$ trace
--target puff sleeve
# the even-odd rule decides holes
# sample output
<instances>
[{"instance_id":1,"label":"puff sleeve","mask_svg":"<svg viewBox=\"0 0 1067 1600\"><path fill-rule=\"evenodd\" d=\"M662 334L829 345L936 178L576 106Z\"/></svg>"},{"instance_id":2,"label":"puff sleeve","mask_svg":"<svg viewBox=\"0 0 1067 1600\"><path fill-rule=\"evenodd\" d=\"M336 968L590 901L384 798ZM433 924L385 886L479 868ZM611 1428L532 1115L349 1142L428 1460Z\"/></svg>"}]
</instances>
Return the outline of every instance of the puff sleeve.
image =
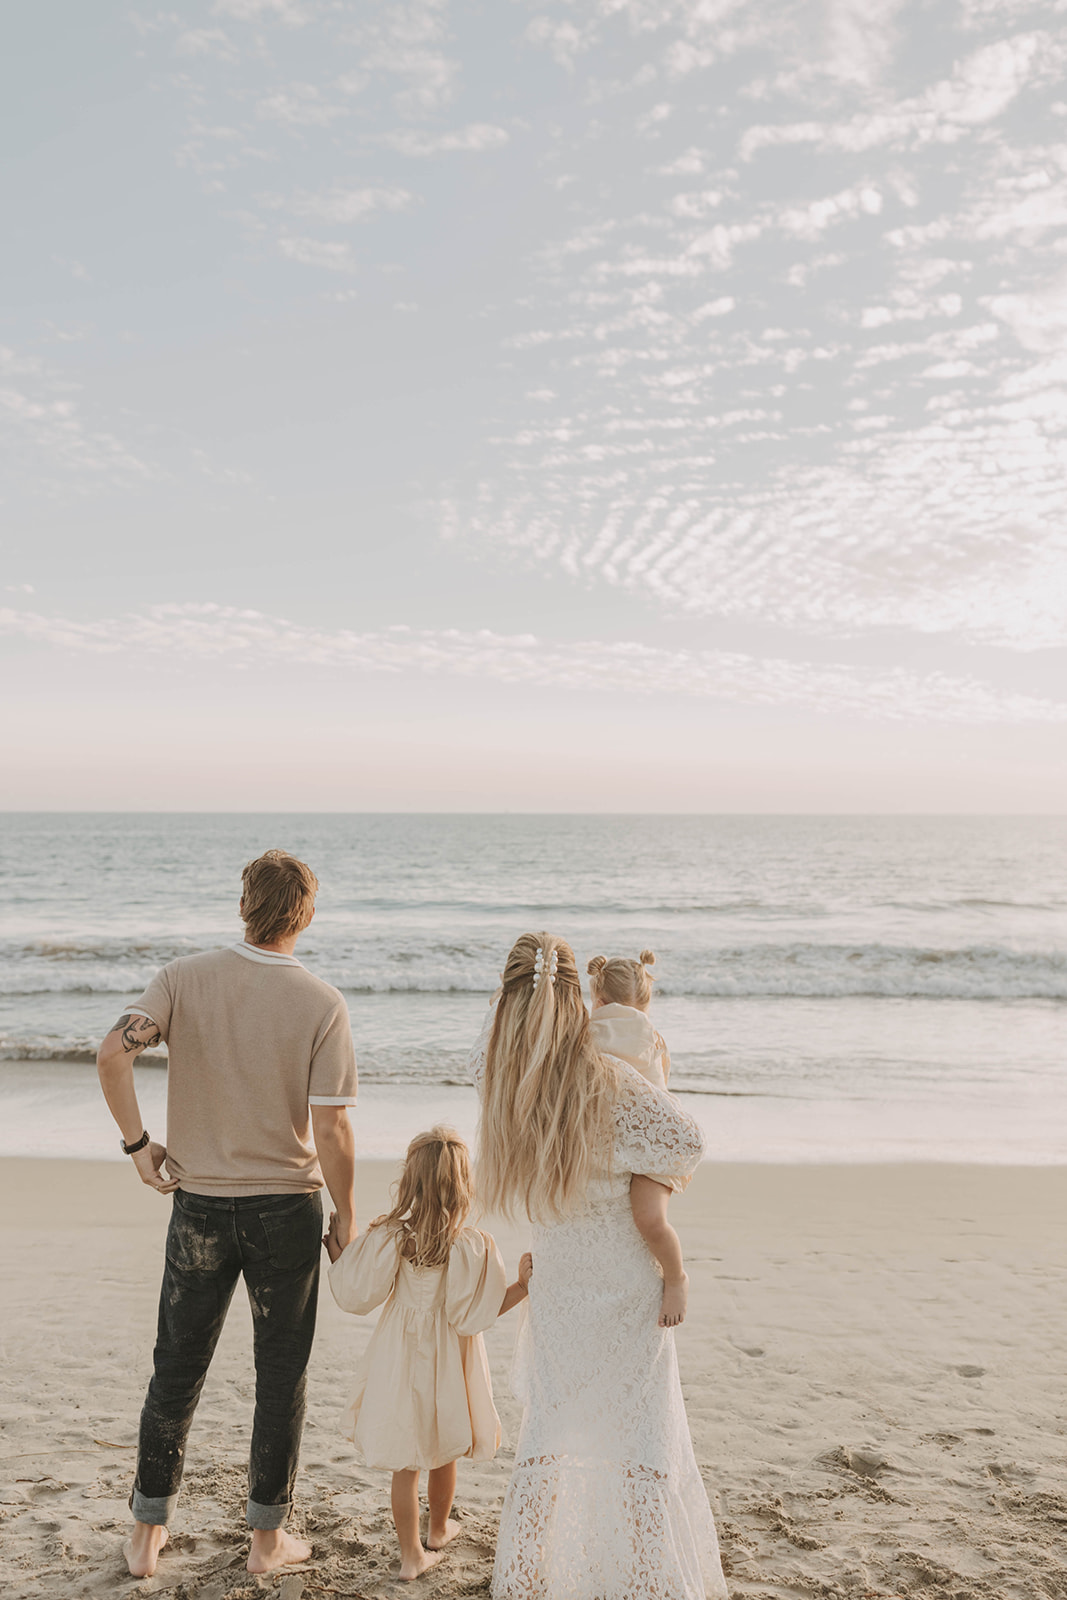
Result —
<instances>
[{"instance_id":1,"label":"puff sleeve","mask_svg":"<svg viewBox=\"0 0 1067 1600\"><path fill-rule=\"evenodd\" d=\"M457 1239L450 1254L445 1299L445 1319L460 1337L470 1337L491 1327L498 1316L507 1286L507 1275L502 1257L491 1235L467 1228Z\"/></svg>"},{"instance_id":2,"label":"puff sleeve","mask_svg":"<svg viewBox=\"0 0 1067 1600\"><path fill-rule=\"evenodd\" d=\"M355 1314L364 1314L385 1302L393 1288L399 1268L399 1257L395 1232L390 1228L373 1226L349 1244L328 1270L329 1284L335 1300L342 1310Z\"/></svg>"},{"instance_id":3,"label":"puff sleeve","mask_svg":"<svg viewBox=\"0 0 1067 1600\"><path fill-rule=\"evenodd\" d=\"M686 1188L704 1153L704 1138L697 1123L667 1091L654 1088L632 1067L619 1060L619 1088L615 1106L615 1169L647 1176L679 1193Z\"/></svg>"},{"instance_id":4,"label":"puff sleeve","mask_svg":"<svg viewBox=\"0 0 1067 1600\"><path fill-rule=\"evenodd\" d=\"M499 988L491 1000L478 1037L468 1057L468 1067L471 1078L481 1097L488 1045L496 1015L496 1008L500 993Z\"/></svg>"}]
</instances>

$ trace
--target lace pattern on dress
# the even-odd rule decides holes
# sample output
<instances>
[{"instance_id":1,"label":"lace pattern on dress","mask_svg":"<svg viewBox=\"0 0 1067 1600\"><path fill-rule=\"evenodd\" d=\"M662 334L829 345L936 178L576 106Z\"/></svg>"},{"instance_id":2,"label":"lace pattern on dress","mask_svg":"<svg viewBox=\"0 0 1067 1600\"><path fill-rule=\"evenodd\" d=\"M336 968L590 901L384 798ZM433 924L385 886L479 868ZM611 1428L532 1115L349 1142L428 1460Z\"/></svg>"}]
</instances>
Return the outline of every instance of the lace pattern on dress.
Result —
<instances>
[{"instance_id":1,"label":"lace pattern on dress","mask_svg":"<svg viewBox=\"0 0 1067 1600\"><path fill-rule=\"evenodd\" d=\"M492 1588L493 1600L727 1600L712 1512L694 1456L678 1373L674 1334L656 1326L663 1281L634 1223L628 1197L631 1175L638 1172L682 1188L704 1154L700 1128L667 1092L653 1088L632 1066L618 1060L619 1088L614 1110L614 1166L592 1182L582 1205L562 1221L531 1226L535 1269L517 1340L512 1385L524 1408L515 1465L502 1510ZM493 1008L471 1057L472 1075L480 1088Z\"/></svg>"},{"instance_id":2,"label":"lace pattern on dress","mask_svg":"<svg viewBox=\"0 0 1067 1600\"><path fill-rule=\"evenodd\" d=\"M635 1464L541 1457L517 1462L502 1517L492 1584L493 1600L695 1600L724 1600L727 1595L709 1503L695 1465L679 1479Z\"/></svg>"}]
</instances>

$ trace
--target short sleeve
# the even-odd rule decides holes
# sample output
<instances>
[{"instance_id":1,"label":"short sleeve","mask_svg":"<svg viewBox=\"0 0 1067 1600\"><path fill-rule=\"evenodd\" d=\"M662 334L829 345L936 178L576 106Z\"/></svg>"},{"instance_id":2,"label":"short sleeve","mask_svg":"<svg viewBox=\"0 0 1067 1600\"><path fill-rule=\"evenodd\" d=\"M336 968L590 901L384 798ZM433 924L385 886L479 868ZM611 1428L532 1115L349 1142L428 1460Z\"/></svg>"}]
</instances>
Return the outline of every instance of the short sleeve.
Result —
<instances>
[{"instance_id":1,"label":"short sleeve","mask_svg":"<svg viewBox=\"0 0 1067 1600\"><path fill-rule=\"evenodd\" d=\"M125 1008L130 1014L146 1016L157 1025L163 1040L167 1040L174 1004L174 965L168 965L157 973L139 999Z\"/></svg>"},{"instance_id":2,"label":"short sleeve","mask_svg":"<svg viewBox=\"0 0 1067 1600\"><path fill-rule=\"evenodd\" d=\"M657 1055L654 1059L658 1060L659 1067L662 1074L664 1087L668 1086L671 1069L671 1057L667 1046L661 1035L657 1031L655 1038Z\"/></svg>"},{"instance_id":3,"label":"short sleeve","mask_svg":"<svg viewBox=\"0 0 1067 1600\"><path fill-rule=\"evenodd\" d=\"M507 1275L500 1252L491 1236L469 1228L457 1239L450 1254L446 1288L445 1311L447 1321L461 1337L470 1337L491 1327L497 1318L507 1287Z\"/></svg>"},{"instance_id":4,"label":"short sleeve","mask_svg":"<svg viewBox=\"0 0 1067 1600\"><path fill-rule=\"evenodd\" d=\"M382 1304L390 1293L396 1280L399 1264L396 1235L393 1229L385 1226L372 1226L349 1244L328 1270L329 1284L335 1300L341 1309L354 1314L364 1314Z\"/></svg>"},{"instance_id":5,"label":"short sleeve","mask_svg":"<svg viewBox=\"0 0 1067 1600\"><path fill-rule=\"evenodd\" d=\"M647 1176L679 1193L686 1188L704 1153L704 1139L698 1124L667 1091L653 1088L631 1067L619 1061L619 1087L615 1107L615 1169Z\"/></svg>"},{"instance_id":6,"label":"short sleeve","mask_svg":"<svg viewBox=\"0 0 1067 1600\"><path fill-rule=\"evenodd\" d=\"M471 1078L477 1090L481 1094L487 1055L488 1045L496 1015L496 1008L500 993L499 989L491 1000L478 1037L469 1055L468 1066Z\"/></svg>"},{"instance_id":7,"label":"short sleeve","mask_svg":"<svg viewBox=\"0 0 1067 1600\"><path fill-rule=\"evenodd\" d=\"M315 1041L310 1069L308 1098L311 1105L352 1105L356 1104L358 1083L355 1053L348 1010L342 996L338 993L335 1005L324 1020Z\"/></svg>"}]
</instances>

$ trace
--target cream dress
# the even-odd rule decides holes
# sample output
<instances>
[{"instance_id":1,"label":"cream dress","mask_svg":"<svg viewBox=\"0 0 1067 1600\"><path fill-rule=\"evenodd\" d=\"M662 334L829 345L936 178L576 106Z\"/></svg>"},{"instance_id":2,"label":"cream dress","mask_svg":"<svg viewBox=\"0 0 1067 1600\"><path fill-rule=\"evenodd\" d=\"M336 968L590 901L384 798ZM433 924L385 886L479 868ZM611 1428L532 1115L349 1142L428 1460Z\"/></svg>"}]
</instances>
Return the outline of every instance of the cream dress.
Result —
<instances>
[{"instance_id":1,"label":"cream dress","mask_svg":"<svg viewBox=\"0 0 1067 1600\"><path fill-rule=\"evenodd\" d=\"M330 1287L340 1308L359 1315L385 1305L356 1373L355 1391L343 1419L343 1431L355 1443L363 1464L394 1471L440 1467L465 1456L478 1460L491 1460L500 1442L500 1422L496 1412L482 1333L496 1321L507 1285L504 1263L492 1237L469 1227L460 1231L446 1267L420 1268L400 1257L397 1232L385 1226L371 1227L346 1248L329 1270Z\"/></svg>"},{"instance_id":2,"label":"cream dress","mask_svg":"<svg viewBox=\"0 0 1067 1600\"><path fill-rule=\"evenodd\" d=\"M667 1087L671 1063L665 1042L652 1025L646 1013L636 1008L610 1002L595 1009L591 1012L590 1025L596 1047L601 1053L622 1059L639 1071L653 1086L662 1089Z\"/></svg>"},{"instance_id":3,"label":"cream dress","mask_svg":"<svg viewBox=\"0 0 1067 1600\"><path fill-rule=\"evenodd\" d=\"M727 1600L712 1512L693 1450L679 1377L674 1332L656 1326L663 1287L658 1268L633 1221L629 1192L632 1174L643 1173L674 1189L682 1189L704 1153L700 1128L667 1092L654 1087L620 1058L612 1170L594 1179L581 1206L563 1222L532 1225L534 1271L517 1345L513 1383L523 1411L513 1470L501 1514L492 1586L493 1600ZM488 1023L472 1059L475 1081L481 1085Z\"/></svg>"}]
</instances>

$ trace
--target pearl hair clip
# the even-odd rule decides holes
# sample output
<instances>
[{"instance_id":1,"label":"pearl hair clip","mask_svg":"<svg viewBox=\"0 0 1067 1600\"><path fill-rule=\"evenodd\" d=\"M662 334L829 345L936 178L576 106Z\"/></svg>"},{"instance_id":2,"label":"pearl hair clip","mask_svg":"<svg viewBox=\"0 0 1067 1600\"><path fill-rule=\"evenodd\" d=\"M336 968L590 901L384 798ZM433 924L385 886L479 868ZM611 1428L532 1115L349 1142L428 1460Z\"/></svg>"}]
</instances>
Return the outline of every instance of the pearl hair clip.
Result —
<instances>
[{"instance_id":1,"label":"pearl hair clip","mask_svg":"<svg viewBox=\"0 0 1067 1600\"><path fill-rule=\"evenodd\" d=\"M546 966L543 948L539 946L535 953L533 975L533 983L536 988L542 977L547 974L550 984L555 985L558 962L558 952L555 948L551 952Z\"/></svg>"}]
</instances>

